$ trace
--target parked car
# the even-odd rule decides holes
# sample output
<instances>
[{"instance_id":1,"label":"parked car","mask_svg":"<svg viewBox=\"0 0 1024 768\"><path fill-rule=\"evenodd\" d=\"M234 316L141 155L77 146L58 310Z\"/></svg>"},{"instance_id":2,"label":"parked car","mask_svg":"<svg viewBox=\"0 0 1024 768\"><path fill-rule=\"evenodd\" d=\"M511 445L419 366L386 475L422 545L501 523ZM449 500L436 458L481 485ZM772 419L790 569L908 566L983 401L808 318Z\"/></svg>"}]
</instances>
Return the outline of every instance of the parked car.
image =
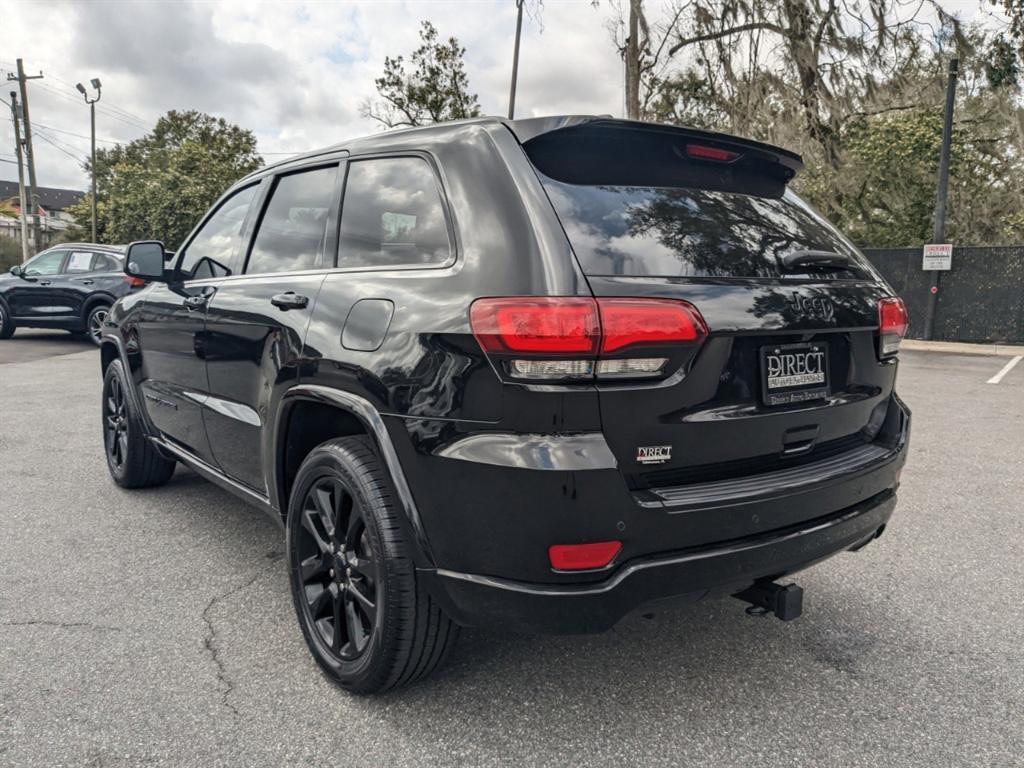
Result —
<instances>
[{"instance_id":1,"label":"parked car","mask_svg":"<svg viewBox=\"0 0 1024 768\"><path fill-rule=\"evenodd\" d=\"M123 274L123 247L83 243L66 243L42 251L23 265L12 267L7 274L0 274L0 339L9 339L18 327L63 329L77 334L86 334L96 344L100 344L100 329L110 307L116 300L146 284L139 278Z\"/></svg>"},{"instance_id":2,"label":"parked car","mask_svg":"<svg viewBox=\"0 0 1024 768\"><path fill-rule=\"evenodd\" d=\"M374 135L268 167L237 182L214 206L172 259L158 241L132 243L125 271L153 284L115 303L102 331L103 403L108 467L115 482L127 489L166 483L178 461L269 513L284 528L291 589L301 630L315 660L331 678L353 692L379 692L427 675L447 655L461 625L538 632L605 631L631 610L663 598L738 594L756 610L788 619L800 614L799 589L775 581L841 551L858 549L882 533L892 514L907 447L910 413L895 394L897 354L908 323L904 305L853 245L787 187L802 161L790 152L738 137L592 116L509 120L484 118Z\"/></svg>"}]
</instances>

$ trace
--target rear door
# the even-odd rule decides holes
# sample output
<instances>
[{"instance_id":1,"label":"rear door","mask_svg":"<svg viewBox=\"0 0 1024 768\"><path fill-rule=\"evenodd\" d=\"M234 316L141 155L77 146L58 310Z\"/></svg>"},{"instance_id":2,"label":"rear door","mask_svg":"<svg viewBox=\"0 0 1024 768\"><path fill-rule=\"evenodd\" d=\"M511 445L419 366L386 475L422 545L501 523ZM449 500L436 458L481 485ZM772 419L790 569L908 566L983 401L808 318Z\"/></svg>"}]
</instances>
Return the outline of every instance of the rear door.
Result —
<instances>
[{"instance_id":1,"label":"rear door","mask_svg":"<svg viewBox=\"0 0 1024 768\"><path fill-rule=\"evenodd\" d=\"M869 439L872 410L892 392L895 366L879 362L875 342L879 300L889 292L856 249L785 186L800 161L762 146L672 130L620 128L557 131L525 144L596 297L658 298L690 302L704 318L709 334L701 346L679 360L672 356L663 376L646 383L598 379L603 429L622 470L633 488L653 488L756 474L847 450ZM664 350L629 350L656 359Z\"/></svg>"},{"instance_id":2,"label":"rear door","mask_svg":"<svg viewBox=\"0 0 1024 768\"><path fill-rule=\"evenodd\" d=\"M243 274L220 282L209 302L203 344L210 390L204 406L206 426L212 451L222 470L232 478L265 494L267 470L272 464L272 429L267 429L269 421L277 411L280 397L299 380L306 330L327 269L333 267L340 195L340 168L338 160L283 173L265 182L267 192L256 224Z\"/></svg>"},{"instance_id":3,"label":"rear door","mask_svg":"<svg viewBox=\"0 0 1024 768\"><path fill-rule=\"evenodd\" d=\"M102 292L105 287L109 292L113 285L121 281L122 275L117 277L117 281L112 281L109 274L105 275L96 267L101 267L105 264L106 256L88 250L72 249L65 265L61 291L72 310L72 314L79 316L83 314L85 303L94 293Z\"/></svg>"}]
</instances>

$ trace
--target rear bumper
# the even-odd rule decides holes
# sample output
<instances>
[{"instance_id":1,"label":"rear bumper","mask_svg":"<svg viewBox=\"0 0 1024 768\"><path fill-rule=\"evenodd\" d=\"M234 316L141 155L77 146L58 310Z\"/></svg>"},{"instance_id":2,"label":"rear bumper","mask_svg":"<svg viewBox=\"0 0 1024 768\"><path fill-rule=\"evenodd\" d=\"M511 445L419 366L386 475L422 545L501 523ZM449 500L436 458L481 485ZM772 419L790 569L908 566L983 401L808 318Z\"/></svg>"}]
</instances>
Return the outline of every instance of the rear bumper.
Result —
<instances>
[{"instance_id":1,"label":"rear bumper","mask_svg":"<svg viewBox=\"0 0 1024 768\"><path fill-rule=\"evenodd\" d=\"M754 581L766 577L777 578L796 572L839 552L858 547L880 534L893 512L896 500L894 491L885 491L848 509L786 529L703 548L695 548L657 557L634 560L622 566L604 581L582 585L541 585L439 569L421 570L420 574L454 620L465 625L539 633L576 633L605 631L634 609L661 599L676 598L696 600L710 594L731 594L750 586Z\"/></svg>"}]
</instances>

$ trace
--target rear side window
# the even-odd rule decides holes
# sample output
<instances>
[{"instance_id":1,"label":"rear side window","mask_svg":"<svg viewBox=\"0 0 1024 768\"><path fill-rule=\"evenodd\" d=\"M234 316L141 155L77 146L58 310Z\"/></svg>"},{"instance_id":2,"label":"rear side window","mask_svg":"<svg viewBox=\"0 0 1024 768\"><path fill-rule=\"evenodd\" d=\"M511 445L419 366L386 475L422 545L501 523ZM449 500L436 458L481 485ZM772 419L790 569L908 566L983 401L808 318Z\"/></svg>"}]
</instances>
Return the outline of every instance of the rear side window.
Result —
<instances>
[{"instance_id":1,"label":"rear side window","mask_svg":"<svg viewBox=\"0 0 1024 768\"><path fill-rule=\"evenodd\" d=\"M259 185L253 185L237 192L225 201L205 223L180 256L179 270L185 280L229 276L233 271L233 263L240 241L247 214Z\"/></svg>"},{"instance_id":2,"label":"rear side window","mask_svg":"<svg viewBox=\"0 0 1024 768\"><path fill-rule=\"evenodd\" d=\"M336 165L331 167L293 173L277 179L256 234L246 270L246 274L255 274L314 269L322 266L331 203L334 198L338 170Z\"/></svg>"},{"instance_id":3,"label":"rear side window","mask_svg":"<svg viewBox=\"0 0 1024 768\"><path fill-rule=\"evenodd\" d=\"M109 255L97 253L95 255L92 270L98 272L118 272L122 270L121 263L115 258Z\"/></svg>"},{"instance_id":4,"label":"rear side window","mask_svg":"<svg viewBox=\"0 0 1024 768\"><path fill-rule=\"evenodd\" d=\"M678 133L598 128L555 131L525 145L586 275L722 278L862 278L869 275L856 248L784 185L792 173L754 146L748 155L710 147ZM799 250L830 251L849 258L852 267L808 270L783 268L781 257Z\"/></svg>"},{"instance_id":5,"label":"rear side window","mask_svg":"<svg viewBox=\"0 0 1024 768\"><path fill-rule=\"evenodd\" d=\"M338 266L387 268L417 266L434 266L446 263L453 255L439 187L431 166L421 157L388 157L349 162L340 227Z\"/></svg>"}]
</instances>

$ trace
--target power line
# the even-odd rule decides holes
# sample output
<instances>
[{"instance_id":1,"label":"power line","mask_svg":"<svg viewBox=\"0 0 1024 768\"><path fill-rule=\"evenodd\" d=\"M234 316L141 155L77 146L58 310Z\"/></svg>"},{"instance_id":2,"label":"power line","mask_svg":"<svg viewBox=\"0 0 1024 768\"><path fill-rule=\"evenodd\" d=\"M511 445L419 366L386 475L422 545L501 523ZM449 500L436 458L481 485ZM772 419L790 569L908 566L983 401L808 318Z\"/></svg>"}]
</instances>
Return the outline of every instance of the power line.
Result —
<instances>
[{"instance_id":1,"label":"power line","mask_svg":"<svg viewBox=\"0 0 1024 768\"><path fill-rule=\"evenodd\" d=\"M41 131L37 131L36 135L45 141L75 160L81 162L83 158L74 154L73 152L60 145Z\"/></svg>"},{"instance_id":2,"label":"power line","mask_svg":"<svg viewBox=\"0 0 1024 768\"><path fill-rule=\"evenodd\" d=\"M91 137L73 132L43 124L37 122L36 125L50 131L68 135L87 140L91 140ZM125 143L120 141L97 138L98 142L106 143L115 145Z\"/></svg>"}]
</instances>

